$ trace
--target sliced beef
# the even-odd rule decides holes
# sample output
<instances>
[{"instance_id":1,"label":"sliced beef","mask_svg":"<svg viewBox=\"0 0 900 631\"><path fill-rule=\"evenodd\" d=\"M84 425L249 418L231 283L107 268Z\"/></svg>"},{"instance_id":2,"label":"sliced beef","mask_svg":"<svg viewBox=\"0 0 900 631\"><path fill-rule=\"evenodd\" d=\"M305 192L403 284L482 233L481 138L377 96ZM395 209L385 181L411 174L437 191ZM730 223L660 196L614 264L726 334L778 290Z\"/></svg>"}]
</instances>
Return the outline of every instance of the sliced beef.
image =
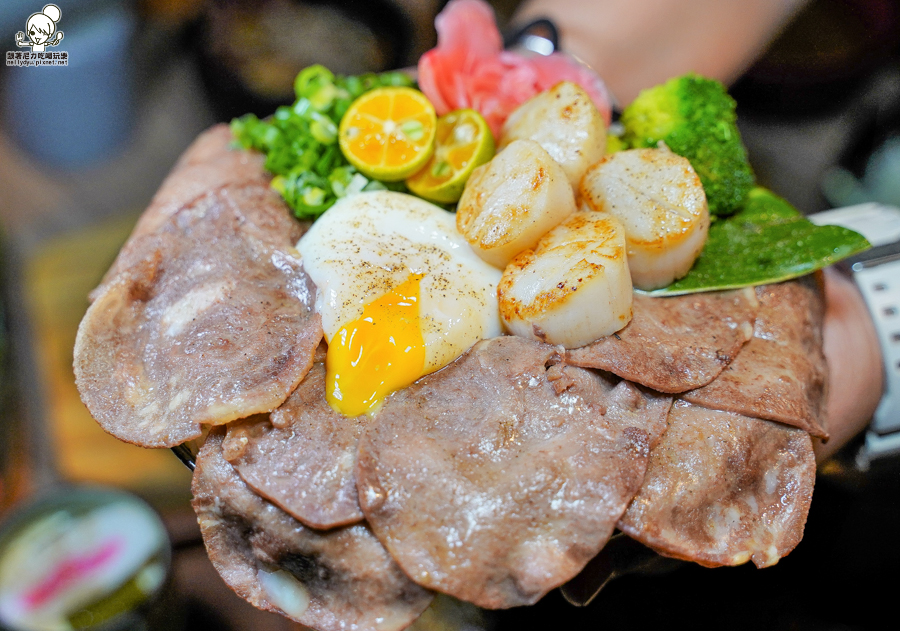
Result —
<instances>
[{"instance_id":1,"label":"sliced beef","mask_svg":"<svg viewBox=\"0 0 900 631\"><path fill-rule=\"evenodd\" d=\"M325 532L309 529L249 489L222 455L223 430L216 428L199 453L192 485L193 503L210 559L224 580L235 592L258 608L283 614L300 623L321 631L362 630L390 631L403 629L419 616L432 600L432 594L409 580L365 524L360 524Z\"/></svg>"},{"instance_id":2,"label":"sliced beef","mask_svg":"<svg viewBox=\"0 0 900 631\"><path fill-rule=\"evenodd\" d=\"M364 519L358 501L355 476L356 456L359 437L370 418L366 414L356 418L348 418L334 411L325 399L324 344L309 373L284 404L270 415L229 424L224 449L225 456L251 488L309 527L324 529L353 523Z\"/></svg>"},{"instance_id":3,"label":"sliced beef","mask_svg":"<svg viewBox=\"0 0 900 631\"><path fill-rule=\"evenodd\" d=\"M809 276L800 280L771 285L761 286L756 289L760 304L753 337L737 357L714 381L703 387L684 394L683 399L708 408L734 412L748 416L777 421L801 428L816 436L826 438L827 434L822 424L827 367L822 349L822 330L824 319L824 296L815 276Z\"/></svg>"},{"instance_id":4,"label":"sliced beef","mask_svg":"<svg viewBox=\"0 0 900 631\"><path fill-rule=\"evenodd\" d=\"M155 232L176 212L196 199L225 186L230 185L239 188L247 185L268 187L270 177L263 168L265 158L262 154L233 148L234 139L227 124L219 124L200 134L184 153L163 182L136 226L135 235Z\"/></svg>"},{"instance_id":5,"label":"sliced beef","mask_svg":"<svg viewBox=\"0 0 900 631\"><path fill-rule=\"evenodd\" d=\"M669 414L669 426L658 445L652 451L644 484L617 525L622 531L665 555L696 562L706 566L736 565L751 560L759 567L771 565L790 552L801 539L812 496L815 473L815 461L810 437L806 432L779 424L726 412L709 410L678 400Z\"/></svg>"},{"instance_id":6,"label":"sliced beef","mask_svg":"<svg viewBox=\"0 0 900 631\"><path fill-rule=\"evenodd\" d=\"M666 430L668 413L673 402L673 396L651 390L622 379L608 394L608 400L605 416L608 421L617 423L622 426L639 427L648 433L649 446L651 450L657 444ZM619 379L609 373L601 382L614 383Z\"/></svg>"},{"instance_id":7,"label":"sliced beef","mask_svg":"<svg viewBox=\"0 0 900 631\"><path fill-rule=\"evenodd\" d=\"M390 396L360 441L357 475L362 509L375 532L410 578L423 585L491 609L534 603L551 589L573 577L602 547L643 478L648 450L648 430L658 431L671 403L667 397L648 397L634 385L596 372L561 364L555 347L515 337L503 337L478 343L453 364Z\"/></svg>"},{"instance_id":8,"label":"sliced beef","mask_svg":"<svg viewBox=\"0 0 900 631\"><path fill-rule=\"evenodd\" d=\"M675 393L687 391L708 384L731 362L752 335L757 302L753 289L725 292L713 292L674 297L654 297L635 293L632 320L626 327L614 334L567 353L567 362L573 365L607 370L623 378L662 392Z\"/></svg>"},{"instance_id":9,"label":"sliced beef","mask_svg":"<svg viewBox=\"0 0 900 631\"><path fill-rule=\"evenodd\" d=\"M91 305L80 325L75 348L75 375L81 397L96 420L109 432L123 440L149 447L170 447L201 435L201 424L218 424L275 409L286 399L307 372L322 334L319 316L313 313L314 287L292 252L262 239L265 228L247 228L248 209L226 191L213 191L172 215L158 231L134 241L141 254L120 269ZM251 210L254 214L284 213L283 205L266 205Z\"/></svg>"},{"instance_id":10,"label":"sliced beef","mask_svg":"<svg viewBox=\"0 0 900 631\"><path fill-rule=\"evenodd\" d=\"M309 225L293 220L289 210L269 186L271 176L263 169L264 159L262 154L237 149L232 146L234 141L228 126L220 123L201 134L183 154L150 203L98 288L91 293L91 301L98 297L106 286L123 270L133 265L146 256L146 238L156 235L176 213L211 193L223 190L243 212L245 224L249 229L257 228L268 232L260 238L277 247L293 247Z\"/></svg>"},{"instance_id":11,"label":"sliced beef","mask_svg":"<svg viewBox=\"0 0 900 631\"><path fill-rule=\"evenodd\" d=\"M130 268L141 263L160 245L160 241L171 238L172 230L195 222L197 215L206 215L211 198L229 206L234 215L234 220L241 230L269 246L297 256L295 244L305 230L306 225L292 219L287 208L277 194L267 186L254 185L250 186L226 186L210 191L206 195L194 199L169 217L163 224L153 231L135 231L120 251L116 260L99 287L92 292L93 299L101 293L108 284Z\"/></svg>"}]
</instances>

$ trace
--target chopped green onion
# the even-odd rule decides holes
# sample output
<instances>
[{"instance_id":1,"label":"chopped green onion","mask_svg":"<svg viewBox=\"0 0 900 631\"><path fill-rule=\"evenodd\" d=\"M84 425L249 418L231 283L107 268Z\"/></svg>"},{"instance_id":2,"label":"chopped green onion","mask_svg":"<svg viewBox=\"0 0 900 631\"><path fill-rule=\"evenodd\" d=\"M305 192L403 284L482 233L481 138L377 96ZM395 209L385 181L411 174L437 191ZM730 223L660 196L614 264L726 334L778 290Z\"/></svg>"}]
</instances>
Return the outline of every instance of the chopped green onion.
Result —
<instances>
[{"instance_id":1,"label":"chopped green onion","mask_svg":"<svg viewBox=\"0 0 900 631\"><path fill-rule=\"evenodd\" d=\"M352 166L336 167L329 176L328 179L331 185L333 191L337 197L342 197L347 195L347 191L355 173L355 170Z\"/></svg>"},{"instance_id":2,"label":"chopped green onion","mask_svg":"<svg viewBox=\"0 0 900 631\"><path fill-rule=\"evenodd\" d=\"M308 67L301 71L295 79L294 86L295 94L298 99L304 97L308 98L319 93L323 89L327 89L328 86L333 86L336 78L334 74L322 65L317 64Z\"/></svg>"},{"instance_id":3,"label":"chopped green onion","mask_svg":"<svg viewBox=\"0 0 900 631\"><path fill-rule=\"evenodd\" d=\"M346 195L351 195L357 193L362 192L369 183L369 181L366 177L359 173L355 173L346 189Z\"/></svg>"},{"instance_id":4,"label":"chopped green onion","mask_svg":"<svg viewBox=\"0 0 900 631\"><path fill-rule=\"evenodd\" d=\"M338 132L337 126L328 118L314 111L312 118L314 118L310 124L310 131L313 137L319 142L323 144L332 144L337 140Z\"/></svg>"},{"instance_id":5,"label":"chopped green onion","mask_svg":"<svg viewBox=\"0 0 900 631\"><path fill-rule=\"evenodd\" d=\"M302 117L308 112L311 107L310 101L304 97L300 97L295 103L292 109L295 114Z\"/></svg>"},{"instance_id":6,"label":"chopped green onion","mask_svg":"<svg viewBox=\"0 0 900 631\"><path fill-rule=\"evenodd\" d=\"M241 147L259 150L266 155L265 168L276 176L270 185L282 196L299 219L315 219L328 209L338 198L363 191L376 190L406 190L402 183L388 185L366 178L347 162L338 145L338 129L341 118L355 99L369 90L384 86L410 86L414 83L406 74L395 72L344 77L335 75L325 67L317 65L308 67L299 73L294 84L297 100L290 106L280 106L269 119L260 120L251 113L231 121L231 130ZM415 133L415 128L406 133Z\"/></svg>"},{"instance_id":7,"label":"chopped green onion","mask_svg":"<svg viewBox=\"0 0 900 631\"><path fill-rule=\"evenodd\" d=\"M302 193L304 203L309 206L318 206L323 203L326 194L324 190L318 187L306 187Z\"/></svg>"}]
</instances>

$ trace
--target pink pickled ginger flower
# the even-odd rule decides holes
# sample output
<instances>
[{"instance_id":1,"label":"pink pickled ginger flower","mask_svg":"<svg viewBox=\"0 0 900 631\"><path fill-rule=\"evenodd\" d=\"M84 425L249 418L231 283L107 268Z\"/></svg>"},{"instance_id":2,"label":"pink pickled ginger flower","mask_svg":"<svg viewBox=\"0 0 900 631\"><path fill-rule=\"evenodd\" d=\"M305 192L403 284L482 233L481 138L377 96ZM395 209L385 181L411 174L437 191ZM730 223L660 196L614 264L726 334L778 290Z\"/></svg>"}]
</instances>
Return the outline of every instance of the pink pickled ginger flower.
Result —
<instances>
[{"instance_id":1,"label":"pink pickled ginger flower","mask_svg":"<svg viewBox=\"0 0 900 631\"><path fill-rule=\"evenodd\" d=\"M435 20L439 44L420 58L418 66L418 83L424 94L430 99L439 115L461 108L473 108L484 116L495 137L499 137L502 126L509 114L529 98L565 80L577 83L587 92L608 124L611 116L609 93L600 78L585 65L562 53L555 53L549 56L527 56L504 50L492 8L482 0L451 0Z\"/></svg>"}]
</instances>

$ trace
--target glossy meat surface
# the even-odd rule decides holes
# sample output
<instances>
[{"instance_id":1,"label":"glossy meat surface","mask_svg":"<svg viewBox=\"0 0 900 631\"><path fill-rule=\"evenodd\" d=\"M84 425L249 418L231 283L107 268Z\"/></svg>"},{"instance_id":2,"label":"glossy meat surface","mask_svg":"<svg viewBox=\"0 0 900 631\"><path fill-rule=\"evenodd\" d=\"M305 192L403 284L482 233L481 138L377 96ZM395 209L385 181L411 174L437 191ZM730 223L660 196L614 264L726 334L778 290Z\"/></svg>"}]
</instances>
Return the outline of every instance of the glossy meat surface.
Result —
<instances>
[{"instance_id":1,"label":"glossy meat surface","mask_svg":"<svg viewBox=\"0 0 900 631\"><path fill-rule=\"evenodd\" d=\"M432 594L409 580L396 565L366 525L359 524L326 532L310 530L250 490L222 455L222 429L211 433L199 454L192 484L193 502L210 559L224 580L235 592L258 608L284 614L296 621L323 631L356 630L399 631L416 619L432 600Z\"/></svg>"},{"instance_id":2,"label":"glossy meat surface","mask_svg":"<svg viewBox=\"0 0 900 631\"><path fill-rule=\"evenodd\" d=\"M713 411L678 400L669 415L669 426L661 441L651 452L647 474L641 489L618 524L618 528L630 536L666 555L696 562L706 566L737 565L751 560L759 567L771 565L790 552L801 539L812 496L815 474L815 461L810 437L806 432L779 424L726 412Z\"/></svg>"},{"instance_id":3,"label":"glossy meat surface","mask_svg":"<svg viewBox=\"0 0 900 631\"><path fill-rule=\"evenodd\" d=\"M827 366L822 349L822 330L824 318L824 297L815 277L809 276L799 280L756 288L760 306L753 337L733 362L711 383L699 389L683 394L683 399L708 408L734 412L748 416L776 421L799 427L818 437L828 437L822 425Z\"/></svg>"},{"instance_id":4,"label":"glossy meat surface","mask_svg":"<svg viewBox=\"0 0 900 631\"><path fill-rule=\"evenodd\" d=\"M357 447L360 435L370 420L369 415L348 418L334 411L325 400L325 377L324 352L319 352L309 373L287 400L268 417L264 416L229 424L224 449L225 456L249 486L306 525L315 528L329 528L361 521L363 516L358 503L355 473Z\"/></svg>"},{"instance_id":5,"label":"glossy meat surface","mask_svg":"<svg viewBox=\"0 0 900 631\"><path fill-rule=\"evenodd\" d=\"M230 149L234 138L226 124L218 124L201 133L180 157L139 219L129 239L104 277L100 287L91 292L90 300L96 299L108 283L123 269L134 263L140 252L134 252L134 247L141 238L156 233L171 216L197 199L221 188L230 187L236 190L247 188L262 190L268 189L269 176L263 168L264 159L261 154ZM300 237L298 233L291 245Z\"/></svg>"},{"instance_id":6,"label":"glossy meat surface","mask_svg":"<svg viewBox=\"0 0 900 631\"><path fill-rule=\"evenodd\" d=\"M662 298L635 293L633 305L633 318L627 326L613 335L602 338L588 345L567 352L567 362L573 365L607 370L623 378L662 392L676 393L700 387L712 381L738 354L743 346L751 337L758 304L753 289L725 292L714 292Z\"/></svg>"},{"instance_id":7,"label":"glossy meat surface","mask_svg":"<svg viewBox=\"0 0 900 631\"><path fill-rule=\"evenodd\" d=\"M671 403L669 397L646 397L632 384L561 363L556 347L509 336L480 342L452 365L424 378L389 399L361 440L357 475L362 509L376 534L411 578L419 583L487 608L502 608L533 603L551 589L571 578L600 550L643 478L649 445L648 430L657 431Z\"/></svg>"},{"instance_id":8,"label":"glossy meat surface","mask_svg":"<svg viewBox=\"0 0 900 631\"><path fill-rule=\"evenodd\" d=\"M264 223L251 221L248 217L270 215L277 226L286 210L280 203L256 207L242 203L226 191L214 191L174 214L157 232L141 237L133 243L132 262L113 276L90 307L80 325L75 348L76 383L88 409L105 430L123 440L149 447L169 447L201 435L201 424L218 424L275 409L286 399L307 372L322 335L320 320L313 310L315 290L292 251L261 238L272 231Z\"/></svg>"}]
</instances>

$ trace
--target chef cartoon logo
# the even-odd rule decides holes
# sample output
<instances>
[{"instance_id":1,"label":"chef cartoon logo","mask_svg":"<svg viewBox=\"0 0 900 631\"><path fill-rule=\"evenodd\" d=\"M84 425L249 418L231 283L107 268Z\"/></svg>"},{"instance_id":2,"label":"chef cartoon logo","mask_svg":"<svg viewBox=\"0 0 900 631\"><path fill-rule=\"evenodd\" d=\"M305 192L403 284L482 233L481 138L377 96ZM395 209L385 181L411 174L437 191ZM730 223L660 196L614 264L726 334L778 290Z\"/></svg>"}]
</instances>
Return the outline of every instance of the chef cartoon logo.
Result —
<instances>
[{"instance_id":1,"label":"chef cartoon logo","mask_svg":"<svg viewBox=\"0 0 900 631\"><path fill-rule=\"evenodd\" d=\"M58 52L49 52L45 48L58 46L63 39L64 33L56 28L61 18L61 10L55 4L49 4L44 6L41 12L32 14L27 20L25 32L20 31L16 33L15 43L18 47L30 48L30 51L8 51L6 56L7 66L17 66L68 65L68 54L62 51Z\"/></svg>"}]
</instances>

